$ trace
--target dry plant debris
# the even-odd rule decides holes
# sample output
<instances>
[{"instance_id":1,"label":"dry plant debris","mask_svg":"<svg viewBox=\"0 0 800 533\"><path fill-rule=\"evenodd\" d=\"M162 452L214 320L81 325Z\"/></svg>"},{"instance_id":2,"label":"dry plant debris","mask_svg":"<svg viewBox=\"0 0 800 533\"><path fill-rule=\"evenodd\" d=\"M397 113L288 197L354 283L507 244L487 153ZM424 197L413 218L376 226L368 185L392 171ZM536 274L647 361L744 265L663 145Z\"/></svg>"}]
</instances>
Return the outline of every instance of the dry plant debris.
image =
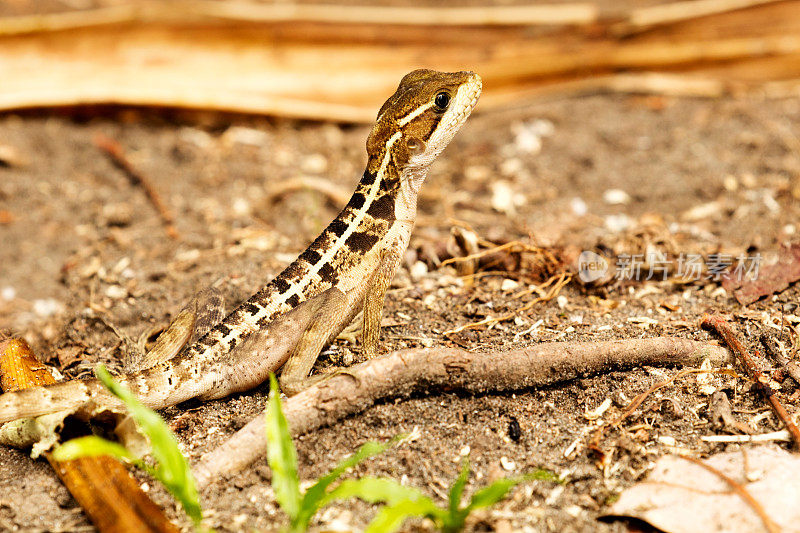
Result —
<instances>
[{"instance_id":1,"label":"dry plant debris","mask_svg":"<svg viewBox=\"0 0 800 533\"><path fill-rule=\"evenodd\" d=\"M726 319L718 315L706 315L703 319L703 326L716 331L722 336L746 371L755 386L768 402L777 416L785 426L791 435L796 449L800 449L800 431L785 408L769 385L769 380L756 367L752 357Z\"/></svg>"},{"instance_id":2,"label":"dry plant debris","mask_svg":"<svg viewBox=\"0 0 800 533\"><path fill-rule=\"evenodd\" d=\"M786 289L790 284L800 280L800 241L789 245L785 245L780 248L776 262L759 268L758 278L754 279L747 279L740 283L727 277L723 286L736 297L737 301L743 305L748 305L764 297Z\"/></svg>"},{"instance_id":3,"label":"dry plant debris","mask_svg":"<svg viewBox=\"0 0 800 533\"><path fill-rule=\"evenodd\" d=\"M79 459L63 462L52 460L49 453L45 454L52 467L79 503L98 530L103 533L126 533L134 531L161 533L176 533L180 530L168 520L162 510L151 501L121 462L106 456ZM49 370L40 363L24 340L11 338L0 341L0 388L5 392L56 383Z\"/></svg>"}]
</instances>

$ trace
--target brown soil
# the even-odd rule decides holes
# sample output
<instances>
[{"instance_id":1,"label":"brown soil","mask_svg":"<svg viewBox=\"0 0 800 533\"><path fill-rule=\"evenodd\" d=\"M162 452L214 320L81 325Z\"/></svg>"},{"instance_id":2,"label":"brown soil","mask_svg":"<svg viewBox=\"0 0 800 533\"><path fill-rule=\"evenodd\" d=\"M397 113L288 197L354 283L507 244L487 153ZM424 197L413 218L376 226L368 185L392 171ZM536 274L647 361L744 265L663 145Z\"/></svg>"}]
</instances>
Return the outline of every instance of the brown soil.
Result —
<instances>
[{"instance_id":1,"label":"brown soil","mask_svg":"<svg viewBox=\"0 0 800 533\"><path fill-rule=\"evenodd\" d=\"M797 336L780 317L795 312L798 286L744 309L712 280L615 282L591 289L572 282L556 298L501 324L445 335L446 330L514 310L534 296L511 297L542 278L525 268L479 277L474 284L459 282L452 267L413 267L425 248L445 248L454 224L469 225L479 236L496 242L516 239L548 248L601 249L617 253L725 254L768 257L795 234L800 213L800 100L723 99L707 100L652 97L596 96L555 101L493 114L476 113L434 167L423 190L412 249L388 296L382 340L385 351L421 345L456 345L477 351L555 340L592 340L668 335L707 340L715 338L698 327L705 310L732 313L755 349L759 332L767 332L796 345ZM336 214L338 207L318 192L303 190L269 201L270 188L299 176L323 176L348 193L365 161L367 127L222 116L167 115L127 109L104 115L13 114L0 117L0 144L14 147L26 164L0 168L0 234L4 255L0 267L0 327L26 337L40 356L70 377L85 376L98 361L118 369L123 347L107 321L135 337L163 324L199 289L216 284L232 307L247 297L298 254ZM498 477L545 467L565 477L566 485L535 481L516 489L508 500L475 516L467 531L623 531L623 523L597 521L619 492L644 477L655 459L678 448L703 456L725 448L699 439L714 432L707 413L708 393L694 376L683 378L650 397L618 431L609 432L602 445L611 455L604 471L584 446L596 423L584 415L610 398L614 402L602 418L611 420L636 395L679 369L638 368L566 382L546 389L473 397L433 390L426 396L386 402L334 426L297 439L302 480L314 479L367 440L384 440L416 430L419 437L357 467L352 475L391 476L441 498L458 473L460 453L468 448L474 470L468 493ZM92 530L79 509L44 461L31 461L23 451L0 448L0 530ZM212 525L222 531L271 530L284 520L274 500L264 459L201 494ZM192 461L217 446L265 407L265 387L215 402L185 404L165 411ZM98 132L119 140L134 165L152 180L175 217L180 238L171 240L148 199L92 143ZM710 385L728 390L736 415L762 432L779 426L746 381L716 376ZM340 522L360 530L375 513L371 505L348 501L322 510L317 525ZM161 488L141 475L157 502L185 525L186 521ZM319 369L359 353L342 341L322 358ZM526 135L550 124L553 132L541 138L541 150L526 151ZM430 529L419 521L407 523L407 530ZM616 206L611 188L627 192ZM503 200L502 187L512 190L512 205ZM515 420L521 431L517 440L509 432Z\"/></svg>"}]
</instances>

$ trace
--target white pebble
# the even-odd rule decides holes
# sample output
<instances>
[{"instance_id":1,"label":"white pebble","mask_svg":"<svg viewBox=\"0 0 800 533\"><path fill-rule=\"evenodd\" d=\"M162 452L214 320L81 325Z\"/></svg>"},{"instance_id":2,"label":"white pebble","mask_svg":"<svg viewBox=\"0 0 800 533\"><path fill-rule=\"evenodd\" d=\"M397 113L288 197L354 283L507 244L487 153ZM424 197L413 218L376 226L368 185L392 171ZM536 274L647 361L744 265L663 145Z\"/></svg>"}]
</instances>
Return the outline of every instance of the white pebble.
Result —
<instances>
[{"instance_id":1,"label":"white pebble","mask_svg":"<svg viewBox=\"0 0 800 533\"><path fill-rule=\"evenodd\" d=\"M249 216L251 212L251 205L246 199L242 198L237 198L232 202L232 207L233 213L237 216Z\"/></svg>"},{"instance_id":2,"label":"white pebble","mask_svg":"<svg viewBox=\"0 0 800 533\"><path fill-rule=\"evenodd\" d=\"M222 136L223 141L230 144L236 143L253 146L262 146L266 144L269 138L268 134L266 132L253 128L238 126L232 126L225 131Z\"/></svg>"},{"instance_id":3,"label":"white pebble","mask_svg":"<svg viewBox=\"0 0 800 533\"><path fill-rule=\"evenodd\" d=\"M512 460L504 456L503 455L500 459L500 463L503 469L510 472L516 470L516 463Z\"/></svg>"},{"instance_id":4,"label":"white pebble","mask_svg":"<svg viewBox=\"0 0 800 533\"><path fill-rule=\"evenodd\" d=\"M607 204L612 205L626 205L630 203L631 199L630 195L625 191L621 189L608 189L603 194L603 199Z\"/></svg>"},{"instance_id":5,"label":"white pebble","mask_svg":"<svg viewBox=\"0 0 800 533\"><path fill-rule=\"evenodd\" d=\"M36 315L42 317L48 317L54 315L63 309L63 304L57 300L51 299L38 299L33 301L33 310Z\"/></svg>"},{"instance_id":6,"label":"white pebble","mask_svg":"<svg viewBox=\"0 0 800 533\"><path fill-rule=\"evenodd\" d=\"M4 300L8 301L13 300L16 296L16 291L14 287L8 286L4 286L0 291L0 296Z\"/></svg>"},{"instance_id":7,"label":"white pebble","mask_svg":"<svg viewBox=\"0 0 800 533\"><path fill-rule=\"evenodd\" d=\"M464 175L468 180L483 181L487 179L491 176L491 171L488 167L479 165L465 167Z\"/></svg>"},{"instance_id":8,"label":"white pebble","mask_svg":"<svg viewBox=\"0 0 800 533\"><path fill-rule=\"evenodd\" d=\"M117 285L112 285L106 288L105 294L110 298L115 299L121 299L126 297L128 293L124 287Z\"/></svg>"},{"instance_id":9,"label":"white pebble","mask_svg":"<svg viewBox=\"0 0 800 533\"><path fill-rule=\"evenodd\" d=\"M605 218L605 225L608 230L615 233L623 231L631 226L631 220L628 216L623 214L617 215L610 215Z\"/></svg>"},{"instance_id":10,"label":"white pebble","mask_svg":"<svg viewBox=\"0 0 800 533\"><path fill-rule=\"evenodd\" d=\"M410 275L413 280L417 281L428 273L428 267L424 262L420 261L416 261L412 266L410 270Z\"/></svg>"},{"instance_id":11,"label":"white pebble","mask_svg":"<svg viewBox=\"0 0 800 533\"><path fill-rule=\"evenodd\" d=\"M319 174L325 172L328 167L328 161L322 154L316 153L303 158L300 165L301 169L305 172L313 174Z\"/></svg>"},{"instance_id":12,"label":"white pebble","mask_svg":"<svg viewBox=\"0 0 800 533\"><path fill-rule=\"evenodd\" d=\"M513 176L519 174L523 170L524 166L523 162L517 158L511 158L503 161L500 166L500 171L502 175L507 176Z\"/></svg>"},{"instance_id":13,"label":"white pebble","mask_svg":"<svg viewBox=\"0 0 800 533\"><path fill-rule=\"evenodd\" d=\"M588 211L588 207L586 203L583 199L578 197L575 197L570 200L570 207L574 215L578 216L582 216L586 215Z\"/></svg>"},{"instance_id":14,"label":"white pebble","mask_svg":"<svg viewBox=\"0 0 800 533\"><path fill-rule=\"evenodd\" d=\"M676 446L677 442L675 438L670 436L660 436L656 439L660 444L673 447Z\"/></svg>"}]
</instances>

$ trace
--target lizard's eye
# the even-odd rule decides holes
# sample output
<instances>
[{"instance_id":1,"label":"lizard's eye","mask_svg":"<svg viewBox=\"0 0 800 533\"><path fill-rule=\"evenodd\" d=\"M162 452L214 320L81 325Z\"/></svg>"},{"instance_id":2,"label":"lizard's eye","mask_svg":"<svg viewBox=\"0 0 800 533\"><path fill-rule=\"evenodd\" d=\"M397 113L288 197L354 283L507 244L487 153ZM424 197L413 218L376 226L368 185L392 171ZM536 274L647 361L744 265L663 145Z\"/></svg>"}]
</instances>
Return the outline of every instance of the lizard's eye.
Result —
<instances>
[{"instance_id":1,"label":"lizard's eye","mask_svg":"<svg viewBox=\"0 0 800 533\"><path fill-rule=\"evenodd\" d=\"M442 111L446 110L450 102L450 95L446 92L440 92L435 96L434 103L435 107L436 105L437 110Z\"/></svg>"}]
</instances>

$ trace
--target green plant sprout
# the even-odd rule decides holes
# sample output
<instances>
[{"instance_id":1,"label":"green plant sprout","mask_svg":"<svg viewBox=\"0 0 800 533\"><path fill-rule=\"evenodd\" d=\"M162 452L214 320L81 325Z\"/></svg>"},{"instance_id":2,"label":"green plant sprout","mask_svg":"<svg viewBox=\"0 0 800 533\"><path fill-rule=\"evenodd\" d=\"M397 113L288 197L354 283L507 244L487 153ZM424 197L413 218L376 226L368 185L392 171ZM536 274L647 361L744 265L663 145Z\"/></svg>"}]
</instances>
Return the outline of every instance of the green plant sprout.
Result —
<instances>
[{"instance_id":1,"label":"green plant sprout","mask_svg":"<svg viewBox=\"0 0 800 533\"><path fill-rule=\"evenodd\" d=\"M69 441L54 450L53 458L60 462L88 456L110 455L130 462L143 470L162 483L169 492L180 502L187 514L193 521L196 529L201 530L202 511L194 478L187 461L179 449L177 439L163 420L157 413L140 403L127 388L116 382L103 365L99 365L95 370L96 377L116 396L123 402L140 429L148 438L156 467L146 463L120 444L95 436L80 437Z\"/></svg>"},{"instance_id":2,"label":"green plant sprout","mask_svg":"<svg viewBox=\"0 0 800 533\"><path fill-rule=\"evenodd\" d=\"M344 481L328 495L332 499L344 499L356 497L371 503L382 503L387 504L380 509L364 533L390 533L397 530L407 518L418 516L430 518L442 533L455 533L462 530L469 515L477 509L489 507L504 499L509 491L518 484L533 480L562 481L552 472L542 469L518 477L500 479L488 486L475 492L466 506L461 506L462 495L470 472L468 460L464 459L460 474L449 490L447 508L441 508L429 497L418 489L404 486L393 480L380 478L363 478L354 482L350 480Z\"/></svg>"},{"instance_id":3,"label":"green plant sprout","mask_svg":"<svg viewBox=\"0 0 800 533\"><path fill-rule=\"evenodd\" d=\"M298 533L306 531L313 517L321 508L339 497L331 497L338 487L331 491L327 489L349 469L355 466L367 458L382 452L395 441L384 444L369 441L363 445L352 455L343 460L327 474L321 477L304 492L300 491L297 467L297 453L281 406L280 393L274 374L270 378L270 395L266 412L267 461L272 471L272 484L278 503L289 518L289 525L286 531L290 533ZM362 480L347 480L341 483L358 486Z\"/></svg>"}]
</instances>

